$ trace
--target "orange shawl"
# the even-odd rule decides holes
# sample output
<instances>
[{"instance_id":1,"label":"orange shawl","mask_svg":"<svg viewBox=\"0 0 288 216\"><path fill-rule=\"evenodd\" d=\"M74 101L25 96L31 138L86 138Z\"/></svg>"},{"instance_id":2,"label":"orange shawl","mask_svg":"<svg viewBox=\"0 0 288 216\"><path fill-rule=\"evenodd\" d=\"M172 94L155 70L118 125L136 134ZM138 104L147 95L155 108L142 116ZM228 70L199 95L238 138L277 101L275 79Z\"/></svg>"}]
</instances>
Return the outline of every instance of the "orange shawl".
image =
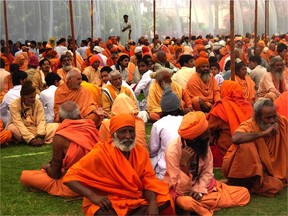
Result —
<instances>
[{"instance_id":1,"label":"orange shawl","mask_svg":"<svg viewBox=\"0 0 288 216\"><path fill-rule=\"evenodd\" d=\"M248 102L253 103L255 99L255 84L251 77L246 75L245 78L245 80L240 79L238 76L235 76L235 81L241 86L243 93L244 97Z\"/></svg>"},{"instance_id":2,"label":"orange shawl","mask_svg":"<svg viewBox=\"0 0 288 216\"><path fill-rule=\"evenodd\" d=\"M68 100L70 100L76 103L79 107L82 118L87 118L89 114L90 114L98 107L96 103L92 97L90 92L86 88L82 86L77 90L70 90L67 85L68 84L64 83L58 87L55 93L54 106L55 122L59 122L59 108L61 104Z\"/></svg>"},{"instance_id":3,"label":"orange shawl","mask_svg":"<svg viewBox=\"0 0 288 216\"><path fill-rule=\"evenodd\" d=\"M94 84L86 82L87 81L83 81L81 82L81 86L82 86L88 89L90 92L95 102L97 103L98 107L101 107L101 88L98 86Z\"/></svg>"},{"instance_id":4,"label":"orange shawl","mask_svg":"<svg viewBox=\"0 0 288 216\"><path fill-rule=\"evenodd\" d=\"M286 117L287 121L288 119L288 91L286 91L280 95L274 102L274 103L276 107L277 113L278 113Z\"/></svg>"},{"instance_id":5,"label":"orange shawl","mask_svg":"<svg viewBox=\"0 0 288 216\"><path fill-rule=\"evenodd\" d=\"M157 200L158 204L162 204L167 201L170 200L169 189L167 184L157 179L149 159L149 155L146 149L141 146L137 145L130 152L129 160L127 160L120 150L114 147L111 142L107 143L99 142L94 147L89 153L78 162L70 168L64 177L63 182L79 181L88 186L96 191L107 194L109 199L112 203L112 207L116 211L117 215L127 215L128 210L137 208L142 205L148 205L148 203L143 196L143 190L146 189L157 193ZM94 204L88 199L84 197L83 204L83 209L86 215L94 215L95 213L100 207Z\"/></svg>"}]
</instances>

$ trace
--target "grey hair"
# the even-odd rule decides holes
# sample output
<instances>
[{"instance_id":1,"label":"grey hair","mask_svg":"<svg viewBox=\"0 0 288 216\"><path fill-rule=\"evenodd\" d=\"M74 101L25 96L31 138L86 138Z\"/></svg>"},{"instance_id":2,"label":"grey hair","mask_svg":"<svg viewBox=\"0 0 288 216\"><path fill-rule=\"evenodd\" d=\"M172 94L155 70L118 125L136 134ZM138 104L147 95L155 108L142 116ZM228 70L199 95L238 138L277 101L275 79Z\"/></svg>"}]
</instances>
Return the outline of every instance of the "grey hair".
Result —
<instances>
[{"instance_id":1,"label":"grey hair","mask_svg":"<svg viewBox=\"0 0 288 216\"><path fill-rule=\"evenodd\" d=\"M67 119L74 120L79 119L80 115L80 111L78 105L75 103L69 100L68 100L61 105L59 109L59 117L60 121L64 121L62 120Z\"/></svg>"},{"instance_id":2,"label":"grey hair","mask_svg":"<svg viewBox=\"0 0 288 216\"><path fill-rule=\"evenodd\" d=\"M109 73L110 78L115 77L113 76L120 75L121 77L121 74L118 70L114 70Z\"/></svg>"},{"instance_id":3,"label":"grey hair","mask_svg":"<svg viewBox=\"0 0 288 216\"><path fill-rule=\"evenodd\" d=\"M274 71L274 66L277 61L281 61L283 64L283 61L281 57L280 56L276 56L274 57L270 60L267 70L267 71L272 72ZM284 63L282 67L283 67L284 70Z\"/></svg>"},{"instance_id":4,"label":"grey hair","mask_svg":"<svg viewBox=\"0 0 288 216\"><path fill-rule=\"evenodd\" d=\"M66 76L66 80L67 80L73 76L78 73L81 74L81 72L78 68L74 67L70 70L69 71Z\"/></svg>"},{"instance_id":5,"label":"grey hair","mask_svg":"<svg viewBox=\"0 0 288 216\"><path fill-rule=\"evenodd\" d=\"M266 106L275 107L275 106L272 100L268 98L262 98L260 99L255 103L253 108L254 110L254 119L256 119L256 120L260 118L262 113L261 113L264 106Z\"/></svg>"}]
</instances>

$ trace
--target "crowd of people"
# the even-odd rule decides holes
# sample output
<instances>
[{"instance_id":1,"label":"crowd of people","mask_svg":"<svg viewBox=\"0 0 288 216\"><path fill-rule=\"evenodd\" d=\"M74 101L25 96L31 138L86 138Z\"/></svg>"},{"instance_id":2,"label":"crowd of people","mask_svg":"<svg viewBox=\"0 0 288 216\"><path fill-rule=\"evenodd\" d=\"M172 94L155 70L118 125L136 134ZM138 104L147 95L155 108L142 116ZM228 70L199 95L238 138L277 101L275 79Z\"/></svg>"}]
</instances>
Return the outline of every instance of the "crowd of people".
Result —
<instances>
[{"instance_id":1,"label":"crowd of people","mask_svg":"<svg viewBox=\"0 0 288 216\"><path fill-rule=\"evenodd\" d=\"M82 40L80 46L71 37L58 39L50 38L48 42L25 41L25 43L9 41L9 49L5 47L5 41L1 39L0 80L0 109L1 113L0 130L1 146L9 146L18 141L35 147L52 143L52 159L39 170L23 170L21 176L21 183L34 191L43 191L55 196L68 197L83 197L83 210L86 215L184 215L194 213L201 215L212 215L213 211L229 207L244 206L250 202L250 193L273 197L287 185L287 172L288 66L288 34L275 34L270 38L258 37L253 34L237 35L233 38L228 35L184 36L180 38L160 37L156 34L151 42L143 36L136 41L130 40L131 26L127 18L123 17L127 24L123 26L123 32L127 30L125 42L118 36L112 36L106 41L100 38ZM214 178L213 167L220 167L225 178L221 180ZM231 72L231 53L235 54L235 74ZM146 124L152 125L151 133L146 136ZM230 44L233 39L236 47L231 51Z\"/></svg>"}]
</instances>

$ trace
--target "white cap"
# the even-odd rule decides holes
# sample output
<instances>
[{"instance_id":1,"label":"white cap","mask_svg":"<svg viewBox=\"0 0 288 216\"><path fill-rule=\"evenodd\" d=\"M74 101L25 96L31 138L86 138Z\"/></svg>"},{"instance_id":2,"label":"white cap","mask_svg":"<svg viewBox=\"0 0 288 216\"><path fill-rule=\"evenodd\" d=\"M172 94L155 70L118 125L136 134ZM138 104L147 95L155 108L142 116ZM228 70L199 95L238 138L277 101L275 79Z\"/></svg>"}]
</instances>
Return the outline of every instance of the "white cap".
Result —
<instances>
[{"instance_id":1,"label":"white cap","mask_svg":"<svg viewBox=\"0 0 288 216\"><path fill-rule=\"evenodd\" d=\"M101 53L105 50L103 48L99 46L96 46L92 49L95 51L99 53Z\"/></svg>"},{"instance_id":2,"label":"white cap","mask_svg":"<svg viewBox=\"0 0 288 216\"><path fill-rule=\"evenodd\" d=\"M135 54L141 52L142 52L142 47L141 46L137 46L134 51Z\"/></svg>"}]
</instances>

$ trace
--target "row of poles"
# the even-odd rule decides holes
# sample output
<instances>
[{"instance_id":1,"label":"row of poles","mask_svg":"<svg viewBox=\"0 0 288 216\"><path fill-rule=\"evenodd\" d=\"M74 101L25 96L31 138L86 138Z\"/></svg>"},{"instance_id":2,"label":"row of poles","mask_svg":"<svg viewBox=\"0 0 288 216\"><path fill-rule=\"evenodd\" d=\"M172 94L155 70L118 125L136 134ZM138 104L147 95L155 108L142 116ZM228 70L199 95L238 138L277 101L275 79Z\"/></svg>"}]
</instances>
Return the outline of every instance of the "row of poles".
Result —
<instances>
[{"instance_id":1,"label":"row of poles","mask_svg":"<svg viewBox=\"0 0 288 216\"><path fill-rule=\"evenodd\" d=\"M235 35L234 32L234 0L230 0L230 39L231 37L230 44L230 49L234 51L235 44L233 39ZM76 48L74 31L73 12L73 7L72 0L69 0L70 21L71 27L72 38L73 48L74 62L76 66L76 57L75 48ZM9 48L9 45L8 40L9 42L8 31L7 13L6 4L6 0L3 0L4 16L5 27L6 45L6 49L7 55L8 57L10 52ZM269 30L269 0L265 0L265 41L267 45L267 33ZM254 24L255 42L255 46L257 43L257 29L258 7L258 0L255 0L255 20ZM235 81L235 56L234 52L231 52L231 79ZM156 29L156 0L153 0L153 31L154 37L155 39ZM93 31L94 26L93 25L93 8L94 8L93 4L94 0L91 0L90 14L91 22L91 36L92 40L94 38ZM192 22L191 18L192 0L189 0L189 35L191 35L191 30ZM156 39L153 43L157 43Z\"/></svg>"}]
</instances>

